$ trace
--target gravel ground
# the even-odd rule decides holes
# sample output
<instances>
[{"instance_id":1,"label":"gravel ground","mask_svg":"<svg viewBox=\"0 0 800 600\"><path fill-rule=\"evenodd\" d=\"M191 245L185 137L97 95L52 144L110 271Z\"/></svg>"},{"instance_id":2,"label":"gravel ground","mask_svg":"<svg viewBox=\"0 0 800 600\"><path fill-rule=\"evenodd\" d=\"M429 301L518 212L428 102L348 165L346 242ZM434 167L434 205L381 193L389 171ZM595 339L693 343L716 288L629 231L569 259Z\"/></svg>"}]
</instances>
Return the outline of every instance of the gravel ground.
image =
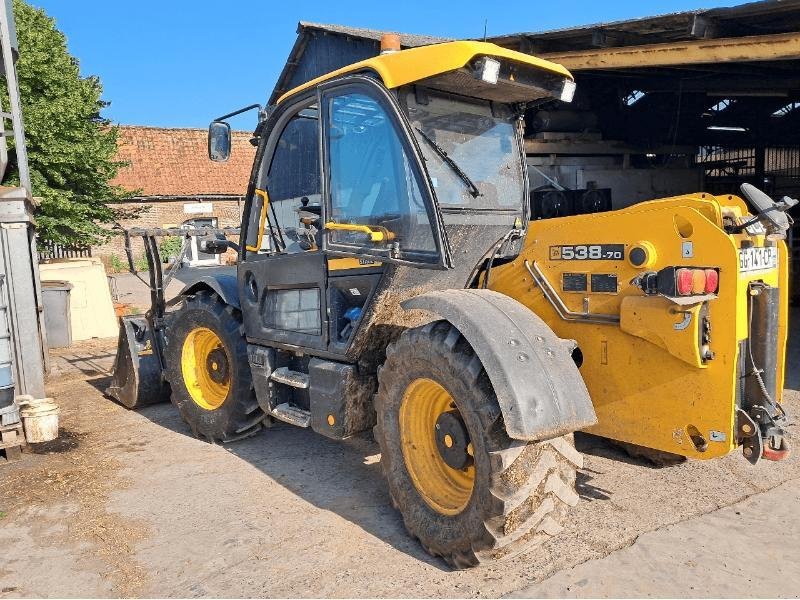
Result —
<instances>
[{"instance_id":1,"label":"gravel ground","mask_svg":"<svg viewBox=\"0 0 800 600\"><path fill-rule=\"evenodd\" d=\"M754 535L735 504L761 511L775 499L796 516L800 467L797 458L752 467L737 453L716 461L696 461L661 469L627 457L600 439L584 436L577 441L587 461L578 478L581 499L570 527L535 551L493 567L457 572L429 556L405 533L399 515L392 509L380 471L378 448L369 435L337 443L305 430L279 426L223 448L194 439L168 402L133 413L103 397L116 340L99 340L57 352L48 389L62 407L62 439L24 455L21 461L0 466L0 513L0 597L214 596L451 597L500 596L516 592L531 595L619 595L726 596L713 582L731 571L750 580L735 596L796 595L800 587L776 587L775 567L788 569L779 558L770 560L770 570L746 571L754 556L742 550L752 535L762 536L764 523ZM663 576L637 579L638 587L610 587L607 581L637 575L637 555L644 547L646 568ZM796 367L788 377L787 409L796 415L800 409ZM697 558L703 554L725 559L728 571ZM660 546L641 545L649 536L667 536ZM766 525L783 528L779 515L769 516ZM797 364L797 348L791 349L790 365ZM699 548L695 538L715 541ZM692 568L704 573L707 577L690 577ZM672 587L662 585L666 572Z\"/></svg>"}]
</instances>

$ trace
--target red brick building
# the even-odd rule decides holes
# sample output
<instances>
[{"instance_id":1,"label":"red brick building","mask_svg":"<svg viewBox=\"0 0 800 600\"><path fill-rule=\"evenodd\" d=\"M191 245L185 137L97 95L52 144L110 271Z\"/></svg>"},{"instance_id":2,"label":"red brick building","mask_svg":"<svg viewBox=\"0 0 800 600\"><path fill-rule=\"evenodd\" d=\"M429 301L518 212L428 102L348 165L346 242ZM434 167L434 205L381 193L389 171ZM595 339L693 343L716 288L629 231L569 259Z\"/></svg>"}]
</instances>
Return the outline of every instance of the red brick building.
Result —
<instances>
[{"instance_id":1,"label":"red brick building","mask_svg":"<svg viewBox=\"0 0 800 600\"><path fill-rule=\"evenodd\" d=\"M137 218L121 221L124 227L178 226L193 221L207 224L210 218L218 227L238 227L255 149L249 142L250 134L246 132L233 132L231 157L226 163L216 163L209 160L207 154L207 133L206 129L162 128L139 126L120 126L119 131L117 160L129 162L128 166L122 168L113 182L128 190L137 190L136 197L113 204L118 209L144 209ZM92 254L108 261L113 254L124 261L124 250L121 236L116 236L107 243L92 249Z\"/></svg>"}]
</instances>

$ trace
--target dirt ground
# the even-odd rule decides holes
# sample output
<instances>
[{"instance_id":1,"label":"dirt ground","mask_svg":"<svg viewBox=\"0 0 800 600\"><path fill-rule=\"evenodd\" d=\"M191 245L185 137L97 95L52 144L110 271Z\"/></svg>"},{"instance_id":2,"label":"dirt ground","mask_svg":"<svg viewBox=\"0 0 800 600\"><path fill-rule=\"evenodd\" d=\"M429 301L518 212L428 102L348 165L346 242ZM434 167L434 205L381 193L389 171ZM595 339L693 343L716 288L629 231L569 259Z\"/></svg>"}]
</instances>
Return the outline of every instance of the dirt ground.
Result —
<instances>
[{"instance_id":1,"label":"dirt ground","mask_svg":"<svg viewBox=\"0 0 800 600\"><path fill-rule=\"evenodd\" d=\"M797 528L800 464L797 459L751 466L737 453L720 460L657 468L629 458L601 440L585 436L577 442L587 461L578 478L580 498L571 527L530 553L492 567L459 572L428 556L405 532L399 515L392 509L380 471L378 448L369 435L338 443L290 426L273 427L250 439L219 447L194 439L168 402L133 413L103 397L116 340L87 342L55 353L48 389L62 407L60 440L27 452L19 462L0 464L0 597L203 596L479 597L515 594L538 596L721 596L798 595L800 581L775 577L781 570L794 573L800 553L800 533ZM795 366L800 353L792 347L786 401L790 414L800 412L800 371ZM776 556L748 553L750 539L764 542L769 527L795 533L772 546ZM719 587L720 580L744 583Z\"/></svg>"}]
</instances>

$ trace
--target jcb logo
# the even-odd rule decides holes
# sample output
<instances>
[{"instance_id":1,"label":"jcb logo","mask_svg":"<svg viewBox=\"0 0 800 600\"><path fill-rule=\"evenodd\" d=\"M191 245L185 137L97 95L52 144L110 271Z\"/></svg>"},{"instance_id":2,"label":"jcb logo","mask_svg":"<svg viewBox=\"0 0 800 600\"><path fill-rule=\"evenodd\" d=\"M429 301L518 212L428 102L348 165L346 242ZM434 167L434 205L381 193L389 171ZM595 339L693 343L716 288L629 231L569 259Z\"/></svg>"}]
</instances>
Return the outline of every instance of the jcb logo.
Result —
<instances>
[{"instance_id":1,"label":"jcb logo","mask_svg":"<svg viewBox=\"0 0 800 600\"><path fill-rule=\"evenodd\" d=\"M561 247L559 246L551 246L550 249L550 260L561 260Z\"/></svg>"}]
</instances>

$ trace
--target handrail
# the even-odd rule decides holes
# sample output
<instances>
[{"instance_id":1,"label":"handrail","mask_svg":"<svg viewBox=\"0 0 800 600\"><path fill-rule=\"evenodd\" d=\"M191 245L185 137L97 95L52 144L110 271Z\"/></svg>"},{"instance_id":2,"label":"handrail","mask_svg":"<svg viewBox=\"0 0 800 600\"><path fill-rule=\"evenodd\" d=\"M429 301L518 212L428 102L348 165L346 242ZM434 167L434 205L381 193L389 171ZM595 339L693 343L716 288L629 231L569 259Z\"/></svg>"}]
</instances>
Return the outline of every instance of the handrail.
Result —
<instances>
[{"instance_id":1,"label":"handrail","mask_svg":"<svg viewBox=\"0 0 800 600\"><path fill-rule=\"evenodd\" d=\"M371 242L380 242L394 240L395 234L382 227L373 227L362 224L339 223L333 222L326 222L323 229L330 230L353 231L368 234Z\"/></svg>"},{"instance_id":2,"label":"handrail","mask_svg":"<svg viewBox=\"0 0 800 600\"><path fill-rule=\"evenodd\" d=\"M534 260L533 266L525 259L524 265L536 284L540 287L545 297L563 320L572 321L578 321L611 324L620 322L620 317L617 315L597 313L571 311L565 304Z\"/></svg>"},{"instance_id":3,"label":"handrail","mask_svg":"<svg viewBox=\"0 0 800 600\"><path fill-rule=\"evenodd\" d=\"M266 190L255 189L255 194L262 198L261 214L259 220L259 226L257 236L257 241L255 246L247 245L245 249L252 252L257 252L261 249L262 245L265 226L269 204L269 196Z\"/></svg>"}]
</instances>

